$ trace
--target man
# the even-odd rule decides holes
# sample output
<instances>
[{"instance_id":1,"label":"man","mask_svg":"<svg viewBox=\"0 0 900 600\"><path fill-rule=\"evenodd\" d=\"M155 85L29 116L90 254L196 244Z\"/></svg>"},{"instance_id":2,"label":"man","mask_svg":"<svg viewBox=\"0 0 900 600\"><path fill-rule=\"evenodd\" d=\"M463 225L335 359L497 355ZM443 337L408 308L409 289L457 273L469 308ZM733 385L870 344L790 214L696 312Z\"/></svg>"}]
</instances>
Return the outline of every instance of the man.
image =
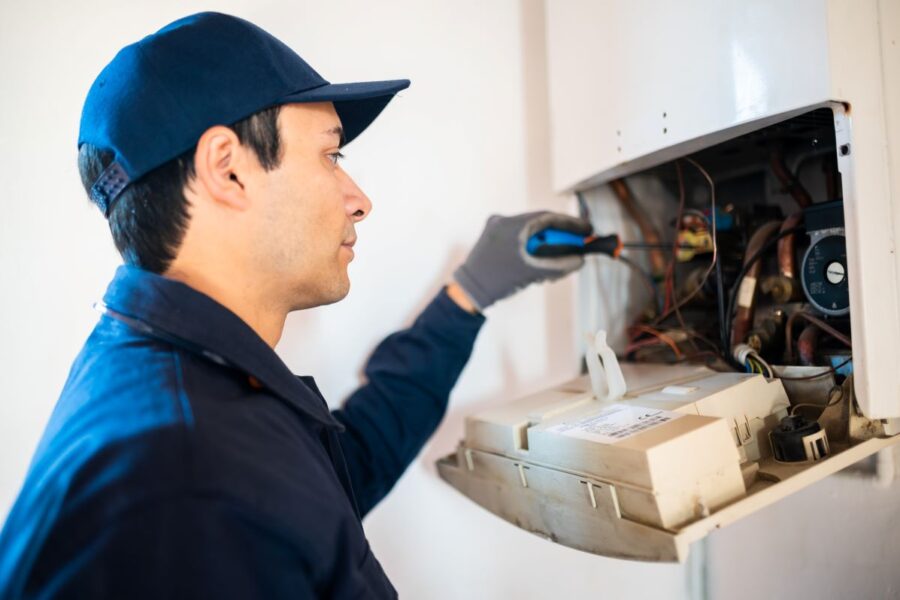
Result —
<instances>
[{"instance_id":1,"label":"man","mask_svg":"<svg viewBox=\"0 0 900 600\"><path fill-rule=\"evenodd\" d=\"M591 226L576 218L545 213L491 219L468 259L409 329L390 336L375 350L366 367L367 383L331 413L311 378L293 376L274 351L289 312L336 302L347 295L356 227L371 211L371 203L339 164L341 147L364 130L408 80L331 85L286 46L251 23L226 15L204 13L182 19L122 50L94 81L84 107L79 138L79 167L87 192L108 219L112 236L124 260L99 307L103 314L75 363L0 539L0 597L206 597L227 598L392 597L396 594L366 542L360 519L385 496L440 422L451 389L468 358L487 306L532 282L559 277L581 266L581 258L535 259L523 250L528 236L549 226L588 235Z\"/></svg>"}]
</instances>

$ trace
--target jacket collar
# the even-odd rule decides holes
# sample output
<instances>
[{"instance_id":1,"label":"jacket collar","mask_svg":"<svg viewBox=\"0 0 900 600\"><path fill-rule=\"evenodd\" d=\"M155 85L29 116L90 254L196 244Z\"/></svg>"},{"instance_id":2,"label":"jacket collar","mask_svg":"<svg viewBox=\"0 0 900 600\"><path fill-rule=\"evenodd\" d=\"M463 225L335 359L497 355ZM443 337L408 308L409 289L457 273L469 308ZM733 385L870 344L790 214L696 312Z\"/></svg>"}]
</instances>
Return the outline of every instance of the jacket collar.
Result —
<instances>
[{"instance_id":1,"label":"jacket collar","mask_svg":"<svg viewBox=\"0 0 900 600\"><path fill-rule=\"evenodd\" d=\"M138 268L126 265L119 267L105 294L103 301L109 315L124 321L144 334L161 339L202 355L208 359L233 367L256 379L262 386L288 402L291 406L324 425L344 429L330 413L325 402L311 378L295 376L273 350L238 316L209 297L184 284Z\"/></svg>"}]
</instances>

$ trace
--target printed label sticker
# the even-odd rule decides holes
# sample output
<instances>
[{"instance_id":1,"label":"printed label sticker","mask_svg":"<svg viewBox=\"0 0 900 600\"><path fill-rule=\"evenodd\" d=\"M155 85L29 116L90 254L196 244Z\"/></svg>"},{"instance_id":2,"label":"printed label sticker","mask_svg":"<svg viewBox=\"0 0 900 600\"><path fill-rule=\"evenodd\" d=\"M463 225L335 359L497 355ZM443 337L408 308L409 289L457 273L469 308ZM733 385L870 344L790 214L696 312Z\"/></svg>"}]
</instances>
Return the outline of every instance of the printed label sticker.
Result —
<instances>
[{"instance_id":1,"label":"printed label sticker","mask_svg":"<svg viewBox=\"0 0 900 600\"><path fill-rule=\"evenodd\" d=\"M549 428L548 431L603 443L613 443L642 432L654 427L683 416L683 414L664 410L624 404L612 404L605 407L598 413L582 417L574 421L561 423Z\"/></svg>"}]
</instances>

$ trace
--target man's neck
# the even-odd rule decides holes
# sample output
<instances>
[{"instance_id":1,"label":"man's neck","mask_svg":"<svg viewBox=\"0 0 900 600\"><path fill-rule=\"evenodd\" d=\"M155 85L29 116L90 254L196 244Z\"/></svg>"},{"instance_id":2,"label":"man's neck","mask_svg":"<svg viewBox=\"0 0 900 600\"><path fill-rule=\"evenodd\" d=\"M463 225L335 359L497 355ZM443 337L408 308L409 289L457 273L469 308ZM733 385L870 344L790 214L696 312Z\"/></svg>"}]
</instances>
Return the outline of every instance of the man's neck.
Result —
<instances>
[{"instance_id":1,"label":"man's neck","mask_svg":"<svg viewBox=\"0 0 900 600\"><path fill-rule=\"evenodd\" d=\"M233 273L221 277L173 264L162 276L181 282L208 296L238 316L250 327L272 348L276 346L283 332L287 311L269 306L262 291L265 286L255 285L248 281L235 281Z\"/></svg>"}]
</instances>

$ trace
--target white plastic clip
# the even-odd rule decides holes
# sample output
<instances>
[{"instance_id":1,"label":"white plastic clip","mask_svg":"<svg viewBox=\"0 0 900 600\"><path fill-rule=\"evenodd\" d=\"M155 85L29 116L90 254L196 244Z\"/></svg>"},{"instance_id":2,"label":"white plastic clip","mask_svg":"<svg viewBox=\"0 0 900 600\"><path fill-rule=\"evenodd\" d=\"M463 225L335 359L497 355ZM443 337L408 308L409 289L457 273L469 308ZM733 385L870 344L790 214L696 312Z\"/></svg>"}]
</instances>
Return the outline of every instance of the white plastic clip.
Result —
<instances>
[{"instance_id":1,"label":"white plastic clip","mask_svg":"<svg viewBox=\"0 0 900 600\"><path fill-rule=\"evenodd\" d=\"M588 345L586 353L586 362L590 376L593 391L596 398L603 402L613 402L623 397L627 390L626 383L615 353L607 344L605 330L598 330L594 337L588 336Z\"/></svg>"},{"instance_id":2,"label":"white plastic clip","mask_svg":"<svg viewBox=\"0 0 900 600\"><path fill-rule=\"evenodd\" d=\"M528 484L527 479L525 473L525 467L521 464L517 464L518 469L521 483L523 488L527 488Z\"/></svg>"},{"instance_id":3,"label":"white plastic clip","mask_svg":"<svg viewBox=\"0 0 900 600\"><path fill-rule=\"evenodd\" d=\"M594 494L593 484L590 482L585 482L586 484L592 508L597 509L597 503L596 498Z\"/></svg>"}]
</instances>

